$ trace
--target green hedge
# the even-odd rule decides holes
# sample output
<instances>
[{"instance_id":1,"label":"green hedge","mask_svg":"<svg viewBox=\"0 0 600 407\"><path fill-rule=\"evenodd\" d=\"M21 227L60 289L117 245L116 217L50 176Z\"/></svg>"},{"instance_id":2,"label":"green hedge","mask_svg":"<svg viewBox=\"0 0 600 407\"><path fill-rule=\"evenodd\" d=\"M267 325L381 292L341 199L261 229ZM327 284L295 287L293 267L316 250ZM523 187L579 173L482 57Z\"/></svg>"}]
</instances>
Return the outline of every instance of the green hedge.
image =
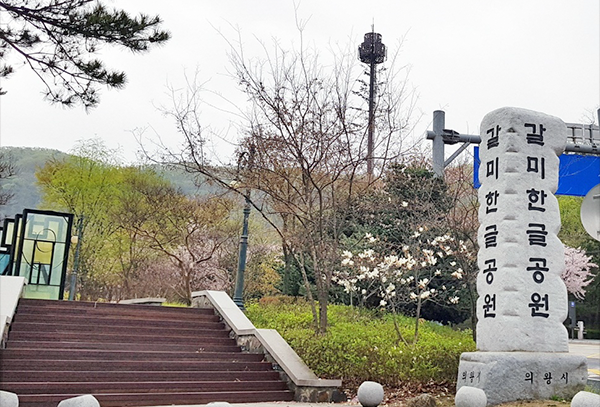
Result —
<instances>
[{"instance_id":1,"label":"green hedge","mask_svg":"<svg viewBox=\"0 0 600 407\"><path fill-rule=\"evenodd\" d=\"M404 380L421 381L456 381L460 353L476 350L469 331L457 331L429 322L423 322L420 326L420 338L417 344L408 346L398 342L393 322L393 315L341 305L330 305L328 314L330 326L326 335L316 335L312 326L312 315L309 307L304 301L282 300L247 304L247 315L258 328L276 329L307 364L319 376L325 378L338 378L361 381L372 380L385 385L392 385ZM398 316L398 323L405 338L410 339L414 334L414 319Z\"/></svg>"}]
</instances>

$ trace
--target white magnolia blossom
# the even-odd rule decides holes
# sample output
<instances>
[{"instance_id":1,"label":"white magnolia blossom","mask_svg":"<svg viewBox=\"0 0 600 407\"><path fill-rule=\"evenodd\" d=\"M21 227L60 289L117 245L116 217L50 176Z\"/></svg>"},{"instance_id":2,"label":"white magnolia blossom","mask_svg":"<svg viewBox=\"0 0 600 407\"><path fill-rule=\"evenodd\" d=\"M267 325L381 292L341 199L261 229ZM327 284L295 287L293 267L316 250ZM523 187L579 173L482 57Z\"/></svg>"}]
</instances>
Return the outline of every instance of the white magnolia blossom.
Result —
<instances>
[{"instance_id":1,"label":"white magnolia blossom","mask_svg":"<svg viewBox=\"0 0 600 407\"><path fill-rule=\"evenodd\" d=\"M374 250L372 249L367 249L357 255L362 259L368 259L372 261L374 260Z\"/></svg>"},{"instance_id":2,"label":"white magnolia blossom","mask_svg":"<svg viewBox=\"0 0 600 407\"><path fill-rule=\"evenodd\" d=\"M440 260L452 255L454 246L457 252L463 253L469 250L463 241L456 241L448 235L438 236L430 240L423 239L423 235L428 229L424 227L418 227L413 233L415 238L420 238L418 244L403 245L400 252L387 255L376 253L374 249L368 248L358 252L343 251L341 257L341 264L344 268L336 271L333 281L342 286L347 293L357 292L366 297L376 293L382 307L401 301L425 301L439 295L451 304L458 304L458 297L447 298L452 295L450 289L443 285L437 289L429 287L434 279L443 275L453 270L446 271L445 265L439 265ZM457 267L457 262L450 258L450 264L454 271L450 274L457 279L463 279L464 271ZM369 233L365 233L365 239L366 243L375 243L378 239Z\"/></svg>"},{"instance_id":3,"label":"white magnolia blossom","mask_svg":"<svg viewBox=\"0 0 600 407\"><path fill-rule=\"evenodd\" d=\"M344 258L341 263L344 266L352 266L354 265L354 261L349 258Z\"/></svg>"},{"instance_id":4,"label":"white magnolia blossom","mask_svg":"<svg viewBox=\"0 0 600 407\"><path fill-rule=\"evenodd\" d=\"M402 207L406 207L408 206L408 202L404 201L402 201L401 205Z\"/></svg>"},{"instance_id":5,"label":"white magnolia blossom","mask_svg":"<svg viewBox=\"0 0 600 407\"><path fill-rule=\"evenodd\" d=\"M463 272L462 268L458 268L456 271L451 274L451 276L457 279L462 279L463 273Z\"/></svg>"}]
</instances>

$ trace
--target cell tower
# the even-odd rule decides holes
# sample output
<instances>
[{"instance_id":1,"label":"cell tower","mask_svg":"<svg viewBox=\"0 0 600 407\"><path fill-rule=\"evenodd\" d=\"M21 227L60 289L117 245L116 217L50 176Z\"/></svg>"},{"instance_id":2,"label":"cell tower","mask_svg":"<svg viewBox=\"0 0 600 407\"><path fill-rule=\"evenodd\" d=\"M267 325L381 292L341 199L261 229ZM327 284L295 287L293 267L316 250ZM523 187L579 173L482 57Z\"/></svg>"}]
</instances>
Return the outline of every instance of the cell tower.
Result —
<instances>
[{"instance_id":1,"label":"cell tower","mask_svg":"<svg viewBox=\"0 0 600 407\"><path fill-rule=\"evenodd\" d=\"M373 24L372 31L364 35L364 41L358 48L360 61L369 65L369 74L370 78L369 93L369 106L368 129L367 152L367 172L370 178L373 174L374 132L374 115L376 88L376 65L384 62L386 58L386 47L382 42L382 38L381 34L375 33Z\"/></svg>"}]
</instances>

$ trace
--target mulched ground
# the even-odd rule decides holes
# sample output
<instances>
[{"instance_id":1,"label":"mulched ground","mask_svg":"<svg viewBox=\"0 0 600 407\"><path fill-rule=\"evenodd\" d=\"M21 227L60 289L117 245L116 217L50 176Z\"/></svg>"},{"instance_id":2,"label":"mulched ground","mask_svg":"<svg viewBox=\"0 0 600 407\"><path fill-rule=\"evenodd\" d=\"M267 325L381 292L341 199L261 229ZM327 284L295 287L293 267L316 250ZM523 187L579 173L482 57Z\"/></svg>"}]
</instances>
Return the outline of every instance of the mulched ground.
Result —
<instances>
[{"instance_id":1,"label":"mulched ground","mask_svg":"<svg viewBox=\"0 0 600 407\"><path fill-rule=\"evenodd\" d=\"M412 382L400 383L392 387L388 386L384 386L384 390L385 396L382 405L395 406L402 405L404 400L426 393L432 394L438 401L438 405L443 406L454 405L453 398L456 389L454 383L438 383L431 381L426 383L416 383ZM347 394L349 402L358 402L356 395L357 390L361 383L344 380L343 385L344 392ZM449 403L447 399L451 399Z\"/></svg>"}]
</instances>

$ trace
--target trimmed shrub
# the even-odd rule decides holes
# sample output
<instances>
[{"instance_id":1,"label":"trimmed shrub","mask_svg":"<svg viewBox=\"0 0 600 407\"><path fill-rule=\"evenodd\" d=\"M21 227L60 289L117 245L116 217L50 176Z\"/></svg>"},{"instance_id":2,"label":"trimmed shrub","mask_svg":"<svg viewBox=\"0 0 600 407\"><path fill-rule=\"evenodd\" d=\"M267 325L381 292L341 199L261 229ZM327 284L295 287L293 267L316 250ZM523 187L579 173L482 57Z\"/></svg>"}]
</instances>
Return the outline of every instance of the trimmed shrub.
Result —
<instances>
[{"instance_id":1,"label":"trimmed shrub","mask_svg":"<svg viewBox=\"0 0 600 407\"><path fill-rule=\"evenodd\" d=\"M415 319L375 311L340 305L329 305L329 319L330 325L327 333L323 335L314 334L312 315L308 303L301 301L278 301L270 300L259 303L247 304L247 315L258 328L276 329L312 370L320 377L361 381L370 380L386 385L394 385L401 381L420 381L452 382L456 380L460 353L476 350L470 331L456 331L438 324L425 321L421 322L419 342L408 346L398 340L393 321L395 317L403 335L406 339L412 337Z\"/></svg>"}]
</instances>

